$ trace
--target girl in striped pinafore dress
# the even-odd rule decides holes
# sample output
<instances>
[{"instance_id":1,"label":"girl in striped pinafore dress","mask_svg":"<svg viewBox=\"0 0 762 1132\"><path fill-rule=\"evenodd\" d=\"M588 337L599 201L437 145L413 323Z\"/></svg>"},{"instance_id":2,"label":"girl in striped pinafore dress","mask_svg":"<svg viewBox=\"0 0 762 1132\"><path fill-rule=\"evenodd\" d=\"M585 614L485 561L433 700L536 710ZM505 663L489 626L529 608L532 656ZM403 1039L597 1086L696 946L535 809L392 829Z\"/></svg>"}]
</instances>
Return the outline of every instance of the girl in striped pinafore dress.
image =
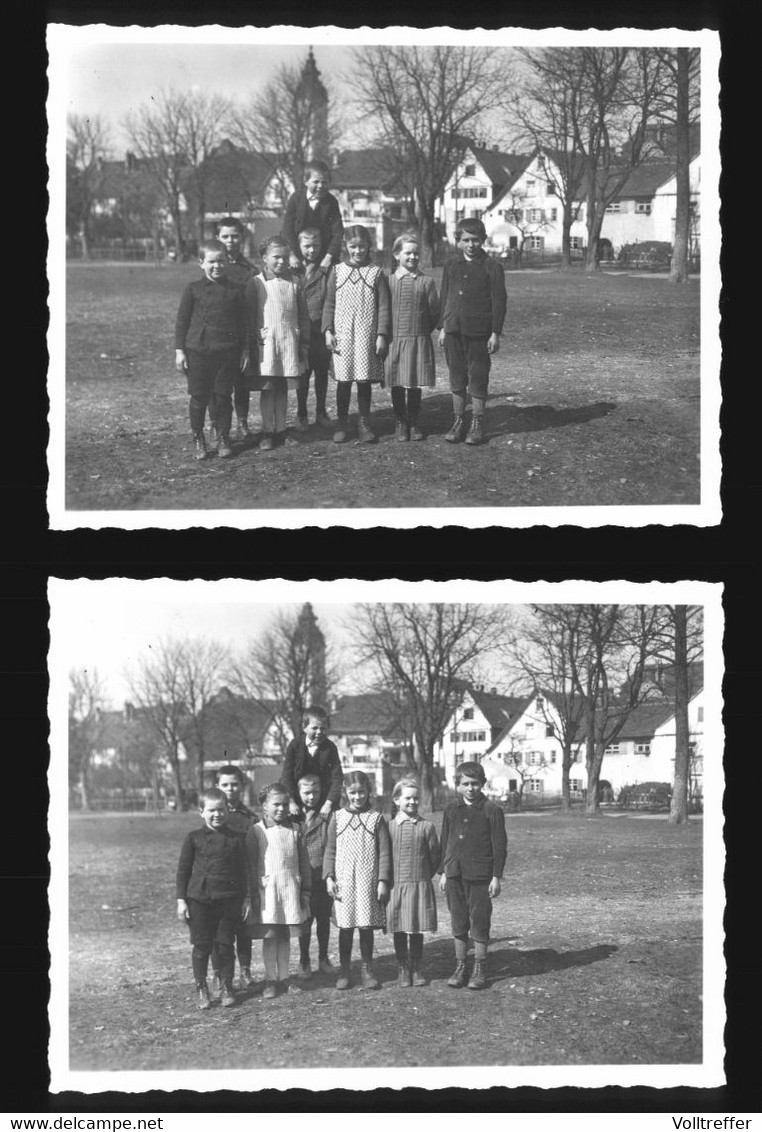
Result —
<instances>
[{"instance_id":1,"label":"girl in striped pinafore dress","mask_svg":"<svg viewBox=\"0 0 762 1132\"><path fill-rule=\"evenodd\" d=\"M274 998L279 989L297 992L302 988L289 984L290 936L299 934L301 924L308 918L311 883L311 867L306 849L289 815L289 792L282 783L276 782L265 787L258 797L264 811L262 821L250 827L246 835L249 898L245 905L248 930L252 937L263 939L263 958L266 980L263 997Z\"/></svg>"},{"instance_id":2,"label":"girl in striped pinafore dress","mask_svg":"<svg viewBox=\"0 0 762 1132\"><path fill-rule=\"evenodd\" d=\"M259 343L261 355L258 375L254 366L248 380L249 388L260 390L260 408L264 434L259 447L267 452L285 439L288 388L299 389L304 382L307 369L311 327L305 299L296 280L292 279L289 267L289 249L283 237L273 236L259 245L266 274L253 276L246 285L246 295L250 326L250 341Z\"/></svg>"},{"instance_id":3,"label":"girl in striped pinafore dress","mask_svg":"<svg viewBox=\"0 0 762 1132\"><path fill-rule=\"evenodd\" d=\"M398 982L400 986L422 986L428 983L420 968L423 946L423 933L437 931L436 899L432 880L438 869L441 857L440 843L433 823L418 816L419 786L414 778L402 778L394 787L392 798L399 810L390 822L393 861L394 883L387 912L387 927L393 934L395 952L398 962Z\"/></svg>"},{"instance_id":4,"label":"girl in striped pinafore dress","mask_svg":"<svg viewBox=\"0 0 762 1132\"><path fill-rule=\"evenodd\" d=\"M391 877L391 857L388 827L381 814L371 809L370 800L371 789L368 777L363 772L353 771L344 778L344 788L348 803L347 808L332 814L328 830L323 873L329 895L333 897L333 919L339 930L339 953L341 972L336 984L338 990L348 989L351 984L350 967L354 930L359 929L363 989L378 989L379 983L372 972L373 931L385 929L384 909L388 900Z\"/></svg>"},{"instance_id":5,"label":"girl in striped pinafore dress","mask_svg":"<svg viewBox=\"0 0 762 1132\"><path fill-rule=\"evenodd\" d=\"M327 347L333 356L333 373L337 383L337 426L333 440L339 444L348 440L348 417L353 381L357 386L357 401L359 413L358 438L362 443L377 440L369 421L372 383L384 385L384 362L391 333L390 300L388 283L382 269L371 263L371 236L363 225L354 225L345 229L343 238L347 261L336 264L328 279L322 324Z\"/></svg>"}]
</instances>

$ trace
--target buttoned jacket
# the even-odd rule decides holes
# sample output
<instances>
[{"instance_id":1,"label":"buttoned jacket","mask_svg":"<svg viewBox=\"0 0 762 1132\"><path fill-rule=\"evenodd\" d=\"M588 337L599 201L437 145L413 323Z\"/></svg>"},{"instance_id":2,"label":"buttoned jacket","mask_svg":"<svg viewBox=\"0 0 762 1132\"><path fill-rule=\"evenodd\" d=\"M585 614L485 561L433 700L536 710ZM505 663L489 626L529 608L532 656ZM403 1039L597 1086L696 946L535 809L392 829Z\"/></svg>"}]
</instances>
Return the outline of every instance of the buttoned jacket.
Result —
<instances>
[{"instance_id":1,"label":"buttoned jacket","mask_svg":"<svg viewBox=\"0 0 762 1132\"><path fill-rule=\"evenodd\" d=\"M458 333L474 337L502 333L507 307L507 300L503 267L494 259L485 253L468 262L463 255L446 263L444 267L440 296L440 317L437 328L444 328L446 333Z\"/></svg>"},{"instance_id":2,"label":"buttoned jacket","mask_svg":"<svg viewBox=\"0 0 762 1132\"><path fill-rule=\"evenodd\" d=\"M340 805L343 780L343 771L337 747L333 742L326 738L321 741L314 756L309 753L304 735L289 742L284 759L281 777L292 799L298 801L298 780L306 774L316 774L320 780L321 788L320 807L328 799L335 810Z\"/></svg>"},{"instance_id":3,"label":"buttoned jacket","mask_svg":"<svg viewBox=\"0 0 762 1132\"><path fill-rule=\"evenodd\" d=\"M340 258L343 231L343 223L338 200L329 192L324 194L313 209L308 199L306 188L300 188L288 200L283 218L282 231L292 252L301 258L298 240L299 232L308 227L314 227L319 230L321 239L320 259L329 253L335 263Z\"/></svg>"},{"instance_id":4,"label":"buttoned jacket","mask_svg":"<svg viewBox=\"0 0 762 1132\"><path fill-rule=\"evenodd\" d=\"M177 870L176 887L178 899L191 899L206 903L238 896L243 896L246 890L246 863L243 834L227 827L215 831L205 825L188 833L182 847Z\"/></svg>"},{"instance_id":5,"label":"buttoned jacket","mask_svg":"<svg viewBox=\"0 0 762 1132\"><path fill-rule=\"evenodd\" d=\"M468 805L461 796L445 808L441 832L443 855L440 871L447 877L458 877L475 882L488 882L493 877L502 877L507 851L507 839L505 825L505 814L501 808L481 795L473 804Z\"/></svg>"},{"instance_id":6,"label":"buttoned jacket","mask_svg":"<svg viewBox=\"0 0 762 1132\"><path fill-rule=\"evenodd\" d=\"M224 277L215 282L203 277L187 285L181 299L176 322L175 337L175 349L188 349L204 353L243 348L247 343L247 320L243 289Z\"/></svg>"}]
</instances>

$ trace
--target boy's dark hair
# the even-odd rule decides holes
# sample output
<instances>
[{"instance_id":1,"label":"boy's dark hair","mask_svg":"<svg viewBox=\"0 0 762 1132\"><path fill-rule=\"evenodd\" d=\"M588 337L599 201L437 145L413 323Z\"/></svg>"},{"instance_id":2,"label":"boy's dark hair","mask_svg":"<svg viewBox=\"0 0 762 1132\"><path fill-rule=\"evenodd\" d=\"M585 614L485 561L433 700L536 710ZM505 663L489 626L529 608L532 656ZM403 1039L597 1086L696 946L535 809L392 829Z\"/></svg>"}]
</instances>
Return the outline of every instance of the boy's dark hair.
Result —
<instances>
[{"instance_id":1,"label":"boy's dark hair","mask_svg":"<svg viewBox=\"0 0 762 1132\"><path fill-rule=\"evenodd\" d=\"M303 710L302 717L302 726L305 726L310 719L314 719L328 725L329 721L329 715L326 709L319 705L314 705Z\"/></svg>"},{"instance_id":2,"label":"boy's dark hair","mask_svg":"<svg viewBox=\"0 0 762 1132\"><path fill-rule=\"evenodd\" d=\"M216 222L216 229L218 233L224 227L234 227L243 235L243 224L238 218L231 216L226 216Z\"/></svg>"},{"instance_id":3,"label":"boy's dark hair","mask_svg":"<svg viewBox=\"0 0 762 1132\"><path fill-rule=\"evenodd\" d=\"M245 781L245 775L241 768L232 764L226 764L215 771L215 781L217 784L222 776L237 776L242 786Z\"/></svg>"},{"instance_id":4,"label":"boy's dark hair","mask_svg":"<svg viewBox=\"0 0 762 1132\"><path fill-rule=\"evenodd\" d=\"M199 245L198 254L199 261L205 258L207 252L218 252L220 251L227 255L227 251L223 243L217 239L213 238L205 241Z\"/></svg>"},{"instance_id":5,"label":"boy's dark hair","mask_svg":"<svg viewBox=\"0 0 762 1132\"><path fill-rule=\"evenodd\" d=\"M298 239L305 237L320 239L321 235L319 230L317 227L311 226L300 230L298 234Z\"/></svg>"},{"instance_id":6,"label":"boy's dark hair","mask_svg":"<svg viewBox=\"0 0 762 1132\"><path fill-rule=\"evenodd\" d=\"M457 222L455 232L455 238L457 243L463 233L467 233L478 236L484 242L487 237L485 226L481 220L474 218L463 218Z\"/></svg>"},{"instance_id":7,"label":"boy's dark hair","mask_svg":"<svg viewBox=\"0 0 762 1132\"><path fill-rule=\"evenodd\" d=\"M209 787L199 792L198 799L199 810L204 809L207 802L216 801L223 801L227 807L227 798L223 791L215 787Z\"/></svg>"},{"instance_id":8,"label":"boy's dark hair","mask_svg":"<svg viewBox=\"0 0 762 1132\"><path fill-rule=\"evenodd\" d=\"M304 166L304 180L308 180L308 174L312 172L331 178L331 169L328 163L320 159L309 159Z\"/></svg>"},{"instance_id":9,"label":"boy's dark hair","mask_svg":"<svg viewBox=\"0 0 762 1132\"><path fill-rule=\"evenodd\" d=\"M297 783L298 787L306 783L312 783L321 786L319 774L311 773L306 773L300 777Z\"/></svg>"},{"instance_id":10,"label":"boy's dark hair","mask_svg":"<svg viewBox=\"0 0 762 1132\"><path fill-rule=\"evenodd\" d=\"M259 244L259 253L262 257L266 256L271 247L282 247L289 248L288 242L285 236L281 234L269 236Z\"/></svg>"},{"instance_id":11,"label":"boy's dark hair","mask_svg":"<svg viewBox=\"0 0 762 1132\"><path fill-rule=\"evenodd\" d=\"M290 799L290 792L283 782L278 781L267 784L259 793L258 796L259 803L264 805L270 795L284 796Z\"/></svg>"},{"instance_id":12,"label":"boy's dark hair","mask_svg":"<svg viewBox=\"0 0 762 1132\"><path fill-rule=\"evenodd\" d=\"M476 762L469 761L462 763L456 767L454 779L456 785L458 785L463 777L470 777L478 779L483 787L486 783L486 774L482 765Z\"/></svg>"}]
</instances>

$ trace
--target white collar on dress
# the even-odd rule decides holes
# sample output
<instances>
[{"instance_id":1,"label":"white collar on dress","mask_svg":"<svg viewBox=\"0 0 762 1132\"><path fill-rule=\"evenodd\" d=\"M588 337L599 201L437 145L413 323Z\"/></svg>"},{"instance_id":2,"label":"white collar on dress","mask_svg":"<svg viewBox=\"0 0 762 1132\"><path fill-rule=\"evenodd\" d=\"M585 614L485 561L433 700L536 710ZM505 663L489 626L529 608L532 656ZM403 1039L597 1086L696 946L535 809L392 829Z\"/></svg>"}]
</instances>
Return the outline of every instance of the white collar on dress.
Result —
<instances>
[{"instance_id":1,"label":"white collar on dress","mask_svg":"<svg viewBox=\"0 0 762 1132\"><path fill-rule=\"evenodd\" d=\"M405 268L400 264L394 272L395 277L399 279L409 276L415 279L420 273L420 271L412 272Z\"/></svg>"}]
</instances>

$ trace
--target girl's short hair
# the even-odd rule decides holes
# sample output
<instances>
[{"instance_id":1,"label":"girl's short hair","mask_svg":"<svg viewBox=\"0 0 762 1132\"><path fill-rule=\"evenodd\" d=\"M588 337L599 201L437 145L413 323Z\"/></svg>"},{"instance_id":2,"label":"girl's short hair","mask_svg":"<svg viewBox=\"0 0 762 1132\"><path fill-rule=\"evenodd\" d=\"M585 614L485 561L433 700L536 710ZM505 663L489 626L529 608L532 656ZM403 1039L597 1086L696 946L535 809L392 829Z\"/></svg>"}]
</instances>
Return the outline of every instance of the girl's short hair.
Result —
<instances>
[{"instance_id":1,"label":"girl's short hair","mask_svg":"<svg viewBox=\"0 0 762 1132\"><path fill-rule=\"evenodd\" d=\"M345 248L350 240L360 240L367 244L369 251L373 246L371 235L368 229L362 225L356 224L345 228L343 234L343 243Z\"/></svg>"},{"instance_id":2,"label":"girl's short hair","mask_svg":"<svg viewBox=\"0 0 762 1132\"><path fill-rule=\"evenodd\" d=\"M216 787L209 787L199 792L198 799L199 810L203 810L208 802L216 802L223 801L227 807L227 798L223 791Z\"/></svg>"},{"instance_id":3,"label":"girl's short hair","mask_svg":"<svg viewBox=\"0 0 762 1132\"><path fill-rule=\"evenodd\" d=\"M392 254L395 255L400 251L405 243L413 243L420 248L421 244L421 237L417 230L412 229L399 234L392 245Z\"/></svg>"},{"instance_id":4,"label":"girl's short hair","mask_svg":"<svg viewBox=\"0 0 762 1132\"><path fill-rule=\"evenodd\" d=\"M409 775L398 780L394 786L392 792L392 799L395 800L399 798L404 789L413 789L420 790L420 785L417 779Z\"/></svg>"},{"instance_id":5,"label":"girl's short hair","mask_svg":"<svg viewBox=\"0 0 762 1132\"><path fill-rule=\"evenodd\" d=\"M478 236L483 241L487 239L486 229L482 221L475 218L465 218L458 221L455 230L455 236L456 242L460 239L461 235L465 233Z\"/></svg>"},{"instance_id":6,"label":"girl's short hair","mask_svg":"<svg viewBox=\"0 0 762 1132\"><path fill-rule=\"evenodd\" d=\"M356 770L350 772L344 777L343 784L345 792L350 786L359 785L365 789L370 799L373 791L370 779L368 775L361 771Z\"/></svg>"},{"instance_id":7,"label":"girl's short hair","mask_svg":"<svg viewBox=\"0 0 762 1132\"><path fill-rule=\"evenodd\" d=\"M481 764L469 761L460 764L455 770L454 781L457 786L463 777L477 778L483 787L486 782L486 774Z\"/></svg>"},{"instance_id":8,"label":"girl's short hair","mask_svg":"<svg viewBox=\"0 0 762 1132\"><path fill-rule=\"evenodd\" d=\"M218 239L212 238L201 243L199 247L199 260L203 260L207 253L223 252L227 256L227 250L222 242Z\"/></svg>"},{"instance_id":9,"label":"girl's short hair","mask_svg":"<svg viewBox=\"0 0 762 1132\"><path fill-rule=\"evenodd\" d=\"M289 245L285 236L279 234L269 236L259 244L259 253L262 257L266 256L270 248L275 247L284 247L288 249Z\"/></svg>"},{"instance_id":10,"label":"girl's short hair","mask_svg":"<svg viewBox=\"0 0 762 1132\"><path fill-rule=\"evenodd\" d=\"M258 799L260 804L264 805L269 797L273 795L284 796L290 798L290 792L284 783L277 781L268 784L262 788L258 795Z\"/></svg>"},{"instance_id":11,"label":"girl's short hair","mask_svg":"<svg viewBox=\"0 0 762 1132\"><path fill-rule=\"evenodd\" d=\"M327 725L329 722L329 715L326 709L319 705L315 705L308 708L304 709L302 716L302 724L304 727L311 718Z\"/></svg>"}]
</instances>

